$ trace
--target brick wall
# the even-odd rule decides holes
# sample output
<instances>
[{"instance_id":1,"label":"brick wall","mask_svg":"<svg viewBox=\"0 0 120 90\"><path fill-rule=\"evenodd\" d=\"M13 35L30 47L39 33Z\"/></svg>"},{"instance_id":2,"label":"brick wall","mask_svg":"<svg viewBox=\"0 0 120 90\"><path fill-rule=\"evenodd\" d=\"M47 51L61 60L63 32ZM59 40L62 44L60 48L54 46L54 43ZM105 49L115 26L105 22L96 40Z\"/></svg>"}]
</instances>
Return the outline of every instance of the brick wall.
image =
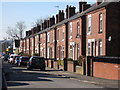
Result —
<instances>
[{"instance_id":1,"label":"brick wall","mask_svg":"<svg viewBox=\"0 0 120 90\"><path fill-rule=\"evenodd\" d=\"M87 75L90 76L98 77L107 79L120 80L119 71L120 73L120 58L118 57L87 57L87 67L86 72L87 70Z\"/></svg>"},{"instance_id":2,"label":"brick wall","mask_svg":"<svg viewBox=\"0 0 120 90\"><path fill-rule=\"evenodd\" d=\"M120 75L119 77L120 72L119 74L120 70L120 64L114 64L108 63L98 62L94 62L93 65L93 75L94 77L98 77L103 78L116 80L120 80Z\"/></svg>"}]
</instances>

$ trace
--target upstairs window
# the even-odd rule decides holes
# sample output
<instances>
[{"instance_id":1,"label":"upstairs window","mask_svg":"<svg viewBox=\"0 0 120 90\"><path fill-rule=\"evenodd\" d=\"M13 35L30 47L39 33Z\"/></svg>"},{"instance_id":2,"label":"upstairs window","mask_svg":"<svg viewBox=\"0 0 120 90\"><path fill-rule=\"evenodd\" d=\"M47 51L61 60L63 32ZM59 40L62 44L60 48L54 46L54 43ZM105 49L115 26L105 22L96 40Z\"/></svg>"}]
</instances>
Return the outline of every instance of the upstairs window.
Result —
<instances>
[{"instance_id":1,"label":"upstairs window","mask_svg":"<svg viewBox=\"0 0 120 90\"><path fill-rule=\"evenodd\" d=\"M99 41L99 55L102 56L102 41L103 40Z\"/></svg>"},{"instance_id":2,"label":"upstairs window","mask_svg":"<svg viewBox=\"0 0 120 90\"><path fill-rule=\"evenodd\" d=\"M80 22L77 22L77 34L80 34Z\"/></svg>"},{"instance_id":3,"label":"upstairs window","mask_svg":"<svg viewBox=\"0 0 120 90\"><path fill-rule=\"evenodd\" d=\"M64 41L64 28L62 28L62 41Z\"/></svg>"},{"instance_id":4,"label":"upstairs window","mask_svg":"<svg viewBox=\"0 0 120 90\"><path fill-rule=\"evenodd\" d=\"M47 42L50 42L50 33L48 31L47 36Z\"/></svg>"},{"instance_id":5,"label":"upstairs window","mask_svg":"<svg viewBox=\"0 0 120 90\"><path fill-rule=\"evenodd\" d=\"M54 29L53 32L53 39L52 37L54 43L54 37L55 39L54 34Z\"/></svg>"},{"instance_id":6,"label":"upstairs window","mask_svg":"<svg viewBox=\"0 0 120 90\"><path fill-rule=\"evenodd\" d=\"M80 37L80 22L77 22L77 34L76 38Z\"/></svg>"},{"instance_id":7,"label":"upstairs window","mask_svg":"<svg viewBox=\"0 0 120 90\"><path fill-rule=\"evenodd\" d=\"M102 19L103 21L102 14L101 12L99 15L99 33L103 32L102 31L102 21L103 23Z\"/></svg>"},{"instance_id":8,"label":"upstairs window","mask_svg":"<svg viewBox=\"0 0 120 90\"><path fill-rule=\"evenodd\" d=\"M61 49L61 59L64 59L64 46L62 46Z\"/></svg>"},{"instance_id":9,"label":"upstairs window","mask_svg":"<svg viewBox=\"0 0 120 90\"><path fill-rule=\"evenodd\" d=\"M72 22L70 22L70 40L72 37Z\"/></svg>"},{"instance_id":10,"label":"upstairs window","mask_svg":"<svg viewBox=\"0 0 120 90\"><path fill-rule=\"evenodd\" d=\"M88 34L92 33L91 32L91 15L92 14L88 15Z\"/></svg>"},{"instance_id":11,"label":"upstairs window","mask_svg":"<svg viewBox=\"0 0 120 90\"><path fill-rule=\"evenodd\" d=\"M70 58L73 58L73 45L70 45Z\"/></svg>"}]
</instances>

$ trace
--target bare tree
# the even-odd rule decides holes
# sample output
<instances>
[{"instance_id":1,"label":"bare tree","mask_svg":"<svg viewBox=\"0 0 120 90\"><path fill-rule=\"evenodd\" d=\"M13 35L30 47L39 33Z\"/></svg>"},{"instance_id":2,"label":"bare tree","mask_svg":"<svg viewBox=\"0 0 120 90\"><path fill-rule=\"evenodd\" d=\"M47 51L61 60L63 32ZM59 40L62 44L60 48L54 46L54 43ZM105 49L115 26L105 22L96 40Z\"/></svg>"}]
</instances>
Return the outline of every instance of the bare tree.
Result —
<instances>
[{"instance_id":1,"label":"bare tree","mask_svg":"<svg viewBox=\"0 0 120 90\"><path fill-rule=\"evenodd\" d=\"M7 32L6 32L11 39L19 39L18 32L15 28L9 27L8 26Z\"/></svg>"},{"instance_id":2,"label":"bare tree","mask_svg":"<svg viewBox=\"0 0 120 90\"><path fill-rule=\"evenodd\" d=\"M39 19L37 19L35 23L37 25L41 25L43 23L43 19L41 18Z\"/></svg>"},{"instance_id":3,"label":"bare tree","mask_svg":"<svg viewBox=\"0 0 120 90\"><path fill-rule=\"evenodd\" d=\"M23 34L26 27L25 22L24 21L21 21L17 22L16 26L20 39L24 38L23 37Z\"/></svg>"},{"instance_id":4,"label":"bare tree","mask_svg":"<svg viewBox=\"0 0 120 90\"><path fill-rule=\"evenodd\" d=\"M15 28L11 27L8 27L7 32L6 32L11 39L22 39L23 38L23 34L26 27L25 23L23 21L19 21L18 23L17 21Z\"/></svg>"}]
</instances>

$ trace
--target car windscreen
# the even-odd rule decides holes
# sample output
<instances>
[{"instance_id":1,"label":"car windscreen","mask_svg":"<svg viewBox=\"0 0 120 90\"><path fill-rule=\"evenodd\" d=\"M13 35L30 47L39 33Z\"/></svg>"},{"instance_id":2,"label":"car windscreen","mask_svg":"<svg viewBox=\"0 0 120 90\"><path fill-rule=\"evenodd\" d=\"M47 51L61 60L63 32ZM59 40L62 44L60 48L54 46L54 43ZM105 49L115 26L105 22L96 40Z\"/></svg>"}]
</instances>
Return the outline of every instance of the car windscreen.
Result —
<instances>
[{"instance_id":1,"label":"car windscreen","mask_svg":"<svg viewBox=\"0 0 120 90\"><path fill-rule=\"evenodd\" d=\"M44 58L33 58L33 62L40 62L44 61Z\"/></svg>"}]
</instances>

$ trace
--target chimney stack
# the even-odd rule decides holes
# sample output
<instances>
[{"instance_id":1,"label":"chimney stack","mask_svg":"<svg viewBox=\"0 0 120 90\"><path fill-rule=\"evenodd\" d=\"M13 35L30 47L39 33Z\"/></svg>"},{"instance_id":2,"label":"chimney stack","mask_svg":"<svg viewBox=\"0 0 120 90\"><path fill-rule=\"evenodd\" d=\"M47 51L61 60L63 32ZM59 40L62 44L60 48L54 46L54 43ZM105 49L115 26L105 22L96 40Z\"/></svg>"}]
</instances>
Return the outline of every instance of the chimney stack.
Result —
<instances>
[{"instance_id":1,"label":"chimney stack","mask_svg":"<svg viewBox=\"0 0 120 90\"><path fill-rule=\"evenodd\" d=\"M75 14L75 7L73 6L72 8L70 5L70 8L67 4L66 13L66 19L70 18L72 16Z\"/></svg>"},{"instance_id":2,"label":"chimney stack","mask_svg":"<svg viewBox=\"0 0 120 90\"><path fill-rule=\"evenodd\" d=\"M79 1L79 11L81 14L82 10L82 6L83 4L87 4L87 2L85 2L81 1L80 3Z\"/></svg>"},{"instance_id":3,"label":"chimney stack","mask_svg":"<svg viewBox=\"0 0 120 90\"><path fill-rule=\"evenodd\" d=\"M64 11L62 10L63 11L59 10L58 17L58 22L62 22L60 21L64 20Z\"/></svg>"},{"instance_id":4,"label":"chimney stack","mask_svg":"<svg viewBox=\"0 0 120 90\"><path fill-rule=\"evenodd\" d=\"M91 7L91 5L89 4L83 4L82 7L82 11L84 11Z\"/></svg>"},{"instance_id":5,"label":"chimney stack","mask_svg":"<svg viewBox=\"0 0 120 90\"><path fill-rule=\"evenodd\" d=\"M47 20L44 20L44 26L43 24L45 30L47 27Z\"/></svg>"},{"instance_id":6,"label":"chimney stack","mask_svg":"<svg viewBox=\"0 0 120 90\"><path fill-rule=\"evenodd\" d=\"M36 29L36 33L37 32L41 31L41 25L37 25Z\"/></svg>"},{"instance_id":7,"label":"chimney stack","mask_svg":"<svg viewBox=\"0 0 120 90\"><path fill-rule=\"evenodd\" d=\"M58 14L56 14L56 25L58 22Z\"/></svg>"},{"instance_id":8,"label":"chimney stack","mask_svg":"<svg viewBox=\"0 0 120 90\"><path fill-rule=\"evenodd\" d=\"M49 20L47 20L47 28L49 28L50 27L49 22Z\"/></svg>"},{"instance_id":9,"label":"chimney stack","mask_svg":"<svg viewBox=\"0 0 120 90\"><path fill-rule=\"evenodd\" d=\"M104 1L102 0L97 0L96 4L98 5Z\"/></svg>"},{"instance_id":10,"label":"chimney stack","mask_svg":"<svg viewBox=\"0 0 120 90\"><path fill-rule=\"evenodd\" d=\"M31 32L33 31L29 30L29 36L33 33Z\"/></svg>"},{"instance_id":11,"label":"chimney stack","mask_svg":"<svg viewBox=\"0 0 120 90\"><path fill-rule=\"evenodd\" d=\"M49 24L51 26L55 24L55 19L54 15L51 19L50 17Z\"/></svg>"},{"instance_id":12,"label":"chimney stack","mask_svg":"<svg viewBox=\"0 0 120 90\"><path fill-rule=\"evenodd\" d=\"M26 36L29 36L29 31L26 31Z\"/></svg>"}]
</instances>

